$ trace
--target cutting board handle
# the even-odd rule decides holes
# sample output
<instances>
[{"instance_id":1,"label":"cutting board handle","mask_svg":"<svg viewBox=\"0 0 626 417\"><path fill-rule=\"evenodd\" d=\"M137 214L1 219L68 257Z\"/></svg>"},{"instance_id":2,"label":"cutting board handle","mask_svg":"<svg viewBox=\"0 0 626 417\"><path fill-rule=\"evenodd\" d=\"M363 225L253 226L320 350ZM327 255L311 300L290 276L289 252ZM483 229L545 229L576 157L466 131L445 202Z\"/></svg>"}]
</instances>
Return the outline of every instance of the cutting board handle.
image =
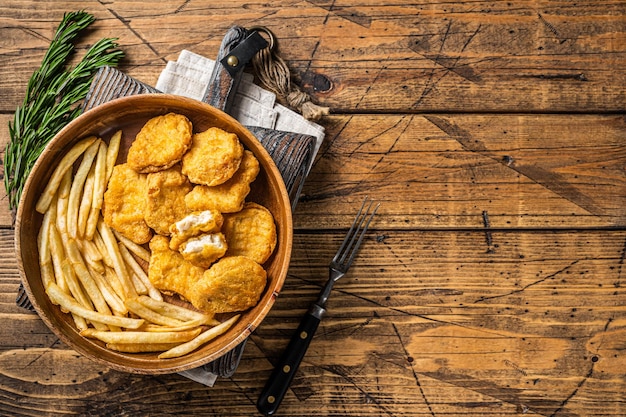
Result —
<instances>
[{"instance_id":1,"label":"cutting board handle","mask_svg":"<svg viewBox=\"0 0 626 417\"><path fill-rule=\"evenodd\" d=\"M233 26L226 33L221 44L207 90L204 92L202 101L228 113L229 113L239 84L243 73L243 69L249 60L260 50L268 46L268 42L256 31L249 31L244 28L237 26Z\"/></svg>"}]
</instances>

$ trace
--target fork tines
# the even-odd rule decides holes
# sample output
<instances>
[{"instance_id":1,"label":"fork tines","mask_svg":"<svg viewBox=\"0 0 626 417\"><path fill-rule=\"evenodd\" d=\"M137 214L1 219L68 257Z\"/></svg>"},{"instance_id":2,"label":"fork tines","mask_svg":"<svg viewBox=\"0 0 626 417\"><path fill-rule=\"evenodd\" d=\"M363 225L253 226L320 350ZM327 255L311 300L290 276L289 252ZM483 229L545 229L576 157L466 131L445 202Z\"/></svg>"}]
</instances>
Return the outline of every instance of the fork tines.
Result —
<instances>
[{"instance_id":1,"label":"fork tines","mask_svg":"<svg viewBox=\"0 0 626 417\"><path fill-rule=\"evenodd\" d=\"M361 207L354 220L346 236L332 262L340 265L343 269L347 270L350 266L355 258L357 252L373 218L381 203L374 205L374 200L365 197Z\"/></svg>"}]
</instances>

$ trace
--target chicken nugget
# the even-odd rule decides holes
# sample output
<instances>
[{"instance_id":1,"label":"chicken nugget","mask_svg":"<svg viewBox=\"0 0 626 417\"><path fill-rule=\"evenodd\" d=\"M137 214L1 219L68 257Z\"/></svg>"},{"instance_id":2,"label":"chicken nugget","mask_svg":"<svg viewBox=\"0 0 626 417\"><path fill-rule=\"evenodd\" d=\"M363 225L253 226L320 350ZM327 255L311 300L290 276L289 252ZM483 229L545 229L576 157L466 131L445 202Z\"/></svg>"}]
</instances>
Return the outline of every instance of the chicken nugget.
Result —
<instances>
[{"instance_id":1,"label":"chicken nugget","mask_svg":"<svg viewBox=\"0 0 626 417\"><path fill-rule=\"evenodd\" d=\"M222 184L216 186L210 187L203 185L197 185L193 189L185 198L185 202L188 208L192 210L203 210L212 207L222 213L230 213L240 211L243 207L246 198L250 191L250 185L256 178L261 169L257 159L251 151L246 149L239 168L232 178Z\"/></svg>"},{"instance_id":2,"label":"chicken nugget","mask_svg":"<svg viewBox=\"0 0 626 417\"><path fill-rule=\"evenodd\" d=\"M105 193L102 211L104 220L107 225L129 239L138 244L144 244L152 238L152 231L145 221L144 216L144 210L146 203L146 175L138 173L126 164L121 164L114 167Z\"/></svg>"},{"instance_id":3,"label":"chicken nugget","mask_svg":"<svg viewBox=\"0 0 626 417\"><path fill-rule=\"evenodd\" d=\"M182 243L192 237L196 237L202 233L212 233L220 231L223 223L223 215L217 211L209 209L203 211L193 212L187 215L170 226L171 239L170 240L170 249L177 250Z\"/></svg>"},{"instance_id":4,"label":"chicken nugget","mask_svg":"<svg viewBox=\"0 0 626 417\"><path fill-rule=\"evenodd\" d=\"M223 313L242 311L255 306L258 302L265 288L268 276L262 266L246 257L235 256L222 258L206 271L201 279L191 286L189 294L191 303L197 308L206 312Z\"/></svg>"},{"instance_id":5,"label":"chicken nugget","mask_svg":"<svg viewBox=\"0 0 626 417\"><path fill-rule=\"evenodd\" d=\"M227 249L227 244L224 235L221 233L206 233L196 237L191 238L182 243L179 250L184 259L199 267L208 268L226 253Z\"/></svg>"},{"instance_id":6,"label":"chicken nugget","mask_svg":"<svg viewBox=\"0 0 626 417\"><path fill-rule=\"evenodd\" d=\"M224 223L222 227L222 232L226 237L228 248L226 256L244 256L249 258L262 265L270 256L274 250L277 242L277 235L276 228L272 214L268 209L256 203L249 202L245 204L243 209L240 212L224 215Z\"/></svg>"},{"instance_id":7,"label":"chicken nugget","mask_svg":"<svg viewBox=\"0 0 626 417\"><path fill-rule=\"evenodd\" d=\"M135 170L142 173L157 172L171 167L179 162L191 145L192 137L192 124L183 114L169 113L148 120L137 135L128 152L127 163Z\"/></svg>"},{"instance_id":8,"label":"chicken nugget","mask_svg":"<svg viewBox=\"0 0 626 417\"><path fill-rule=\"evenodd\" d=\"M191 149L182 157L182 172L189 177L190 181L196 184L211 186L222 184L232 177L239 168L243 155L244 150L238 138L235 134L227 132L217 127L212 127L207 130L193 135Z\"/></svg>"},{"instance_id":9,"label":"chicken nugget","mask_svg":"<svg viewBox=\"0 0 626 417\"><path fill-rule=\"evenodd\" d=\"M156 235L150 240L149 246L151 251L148 274L149 279L155 287L162 291L178 294L188 300L191 287L202 278L206 268L198 267L185 260L181 254L177 251L172 251L169 247L169 240L166 236Z\"/></svg>"},{"instance_id":10,"label":"chicken nugget","mask_svg":"<svg viewBox=\"0 0 626 417\"><path fill-rule=\"evenodd\" d=\"M180 165L176 165L163 171L147 174L147 191L145 211L144 215L146 223L157 233L163 235L170 235L170 226L177 220L186 215L188 211L184 201L185 196L193 187L187 178L180 172Z\"/></svg>"}]
</instances>

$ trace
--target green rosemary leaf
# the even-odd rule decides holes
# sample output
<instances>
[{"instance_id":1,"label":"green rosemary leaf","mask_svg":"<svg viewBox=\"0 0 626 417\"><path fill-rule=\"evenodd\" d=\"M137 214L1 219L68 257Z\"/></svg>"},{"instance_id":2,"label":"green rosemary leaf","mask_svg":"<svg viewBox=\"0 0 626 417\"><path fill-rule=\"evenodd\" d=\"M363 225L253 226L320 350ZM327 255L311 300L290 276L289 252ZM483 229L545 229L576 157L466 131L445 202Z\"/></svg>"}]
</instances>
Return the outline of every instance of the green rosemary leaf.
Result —
<instances>
[{"instance_id":1,"label":"green rosemary leaf","mask_svg":"<svg viewBox=\"0 0 626 417\"><path fill-rule=\"evenodd\" d=\"M95 21L95 16L83 11L65 13L58 27L40 66L32 75L28 82L23 103L16 109L13 120L9 125L10 140L5 150L4 163L4 184L9 200L9 207L13 212L17 207L26 179L37 159L47 144L59 130L80 114L81 110L77 103L84 99L89 90L91 80L101 66L116 66L125 54L119 49L115 39L109 38L101 39L92 46L74 68L66 68L75 48L74 43L82 31Z\"/></svg>"}]
</instances>

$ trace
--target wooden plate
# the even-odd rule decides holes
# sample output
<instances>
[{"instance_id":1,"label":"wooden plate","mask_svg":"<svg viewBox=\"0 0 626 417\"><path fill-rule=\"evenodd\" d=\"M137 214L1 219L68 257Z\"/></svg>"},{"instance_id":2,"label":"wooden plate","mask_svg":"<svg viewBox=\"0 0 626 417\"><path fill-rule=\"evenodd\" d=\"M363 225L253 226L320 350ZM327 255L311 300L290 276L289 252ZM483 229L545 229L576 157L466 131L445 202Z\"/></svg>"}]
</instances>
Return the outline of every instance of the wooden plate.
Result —
<instances>
[{"instance_id":1,"label":"wooden plate","mask_svg":"<svg viewBox=\"0 0 626 417\"><path fill-rule=\"evenodd\" d=\"M18 210L16 226L16 247L19 271L27 293L38 314L50 329L69 346L84 355L109 367L128 372L147 374L171 373L198 367L218 358L239 344L252 333L269 311L284 282L289 264L292 246L292 220L289 198L280 173L268 153L250 132L229 115L207 104L178 96L159 94L147 94L121 98L104 104L82 114L58 133L46 148L36 163L26 183ZM42 284L38 260L37 237L43 216L35 211L35 205L53 170L67 151L79 140L92 134L107 140L119 129L123 130L123 141L117 163L125 162L127 151L135 135L148 119L169 112L184 114L190 119L196 132L215 126L236 134L244 146L255 154L260 163L260 172L247 199L263 205L272 212L277 226L278 241L274 253L264 266L268 274L267 285L258 304L244 313L235 325L226 333L199 349L181 358L161 360L157 358L157 354L125 354L106 349L102 343L79 336L71 317L49 301Z\"/></svg>"}]
</instances>

